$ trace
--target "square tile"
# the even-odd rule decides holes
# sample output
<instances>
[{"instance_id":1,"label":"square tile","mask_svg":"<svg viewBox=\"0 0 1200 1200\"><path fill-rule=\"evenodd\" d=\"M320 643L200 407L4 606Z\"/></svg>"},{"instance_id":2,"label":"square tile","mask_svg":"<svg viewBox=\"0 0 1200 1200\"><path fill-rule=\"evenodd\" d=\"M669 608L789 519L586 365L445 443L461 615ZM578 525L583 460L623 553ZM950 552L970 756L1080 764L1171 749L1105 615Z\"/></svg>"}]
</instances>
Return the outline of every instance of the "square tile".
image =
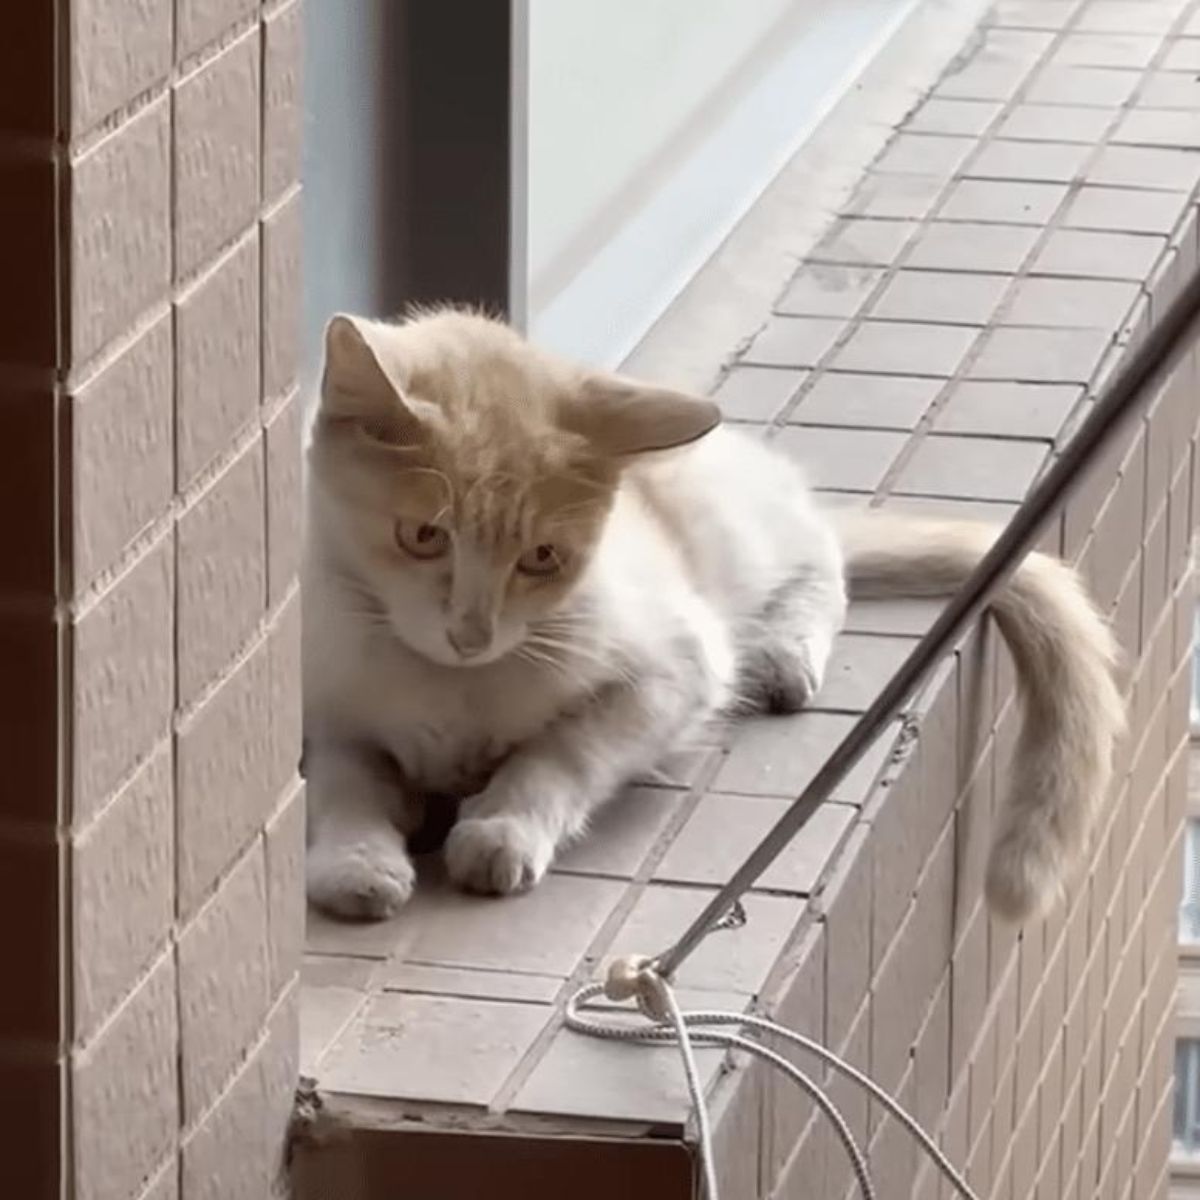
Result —
<instances>
[{"instance_id":1,"label":"square tile","mask_svg":"<svg viewBox=\"0 0 1200 1200\"><path fill-rule=\"evenodd\" d=\"M1155 71L1147 76L1135 100L1136 107L1195 110L1200 104L1200 80L1194 70L1185 72L1173 71Z\"/></svg>"},{"instance_id":2,"label":"square tile","mask_svg":"<svg viewBox=\"0 0 1200 1200\"><path fill-rule=\"evenodd\" d=\"M895 493L1002 501L1021 501L1048 454L1048 447L1036 442L953 436L931 435L923 440L900 474L894 489Z\"/></svg>"},{"instance_id":3,"label":"square tile","mask_svg":"<svg viewBox=\"0 0 1200 1200\"><path fill-rule=\"evenodd\" d=\"M1077 178L1085 162L1092 154L1093 146L1068 142L1003 140L997 139L988 143L972 162L967 174L970 178L981 179L1052 182L1070 182Z\"/></svg>"},{"instance_id":4,"label":"square tile","mask_svg":"<svg viewBox=\"0 0 1200 1200\"><path fill-rule=\"evenodd\" d=\"M385 993L372 998L323 1058L321 1085L326 1092L486 1106L552 1018L553 1009L539 1005Z\"/></svg>"},{"instance_id":5,"label":"square tile","mask_svg":"<svg viewBox=\"0 0 1200 1200\"><path fill-rule=\"evenodd\" d=\"M1081 0L1000 0L988 15L989 20L996 25L1035 29L1058 30L1066 27L1070 18L1079 6Z\"/></svg>"},{"instance_id":6,"label":"square tile","mask_svg":"<svg viewBox=\"0 0 1200 1200\"><path fill-rule=\"evenodd\" d=\"M905 131L925 133L980 136L1004 108L1002 104L992 101L964 100L929 98L908 119L904 126Z\"/></svg>"},{"instance_id":7,"label":"square tile","mask_svg":"<svg viewBox=\"0 0 1200 1200\"><path fill-rule=\"evenodd\" d=\"M885 274L883 268L815 263L806 266L799 272L775 307L775 312L793 315L834 317L852 317L858 312Z\"/></svg>"},{"instance_id":8,"label":"square tile","mask_svg":"<svg viewBox=\"0 0 1200 1200\"><path fill-rule=\"evenodd\" d=\"M947 401L936 415L933 427L936 432L1001 437L1055 439L1085 391L1080 386L973 381L967 380L955 385Z\"/></svg>"},{"instance_id":9,"label":"square tile","mask_svg":"<svg viewBox=\"0 0 1200 1200\"><path fill-rule=\"evenodd\" d=\"M591 823L584 837L559 855L554 867L558 871L632 878L681 808L685 798L683 792L671 789L635 786L629 788L602 809Z\"/></svg>"},{"instance_id":10,"label":"square tile","mask_svg":"<svg viewBox=\"0 0 1200 1200\"><path fill-rule=\"evenodd\" d=\"M768 422L790 401L808 377L808 371L768 367L736 366L712 395L729 421Z\"/></svg>"},{"instance_id":11,"label":"square tile","mask_svg":"<svg viewBox=\"0 0 1200 1200\"><path fill-rule=\"evenodd\" d=\"M1168 234L1173 231L1184 211L1187 197L1185 193L1160 191L1136 191L1127 189L1086 186L1081 188L1069 205L1063 219L1066 227L1110 231L1158 234Z\"/></svg>"},{"instance_id":12,"label":"square tile","mask_svg":"<svg viewBox=\"0 0 1200 1200\"><path fill-rule=\"evenodd\" d=\"M703 797L657 867L654 877L657 881L717 885L725 883L790 806L791 800L761 797L714 794ZM808 896L814 891L855 818L857 810L848 804L823 803L754 885L755 889Z\"/></svg>"},{"instance_id":13,"label":"square tile","mask_svg":"<svg viewBox=\"0 0 1200 1200\"><path fill-rule=\"evenodd\" d=\"M1018 382L1089 383L1113 337L1105 330L1081 329L998 328L988 333L981 352L967 373L973 378L1005 380Z\"/></svg>"},{"instance_id":14,"label":"square tile","mask_svg":"<svg viewBox=\"0 0 1200 1200\"><path fill-rule=\"evenodd\" d=\"M676 979L680 987L750 996L758 992L805 911L805 902L798 898L752 894L742 900L748 920L740 927L714 931L681 967ZM715 894L715 889L654 884L647 886L603 956L604 961L627 954L656 954L666 949Z\"/></svg>"},{"instance_id":15,"label":"square tile","mask_svg":"<svg viewBox=\"0 0 1200 1200\"><path fill-rule=\"evenodd\" d=\"M1148 146L1159 146L1193 150L1200 149L1200 112L1138 108L1130 111L1122 118L1112 136L1113 143Z\"/></svg>"},{"instance_id":16,"label":"square tile","mask_svg":"<svg viewBox=\"0 0 1200 1200\"><path fill-rule=\"evenodd\" d=\"M921 322L973 325L984 325L989 321L1010 282L1007 276L960 272L908 271L903 270L895 274L870 310L871 318L887 318Z\"/></svg>"},{"instance_id":17,"label":"square tile","mask_svg":"<svg viewBox=\"0 0 1200 1200\"><path fill-rule=\"evenodd\" d=\"M1066 66L1143 69L1150 65L1161 42L1161 37L1127 32L1082 32L1070 34L1064 38L1050 59L1051 65Z\"/></svg>"},{"instance_id":18,"label":"square tile","mask_svg":"<svg viewBox=\"0 0 1200 1200\"><path fill-rule=\"evenodd\" d=\"M367 992L348 986L311 986L307 984L301 987L299 1000L300 1054L300 1067L302 1074L315 1075L322 1058L367 999Z\"/></svg>"},{"instance_id":19,"label":"square tile","mask_svg":"<svg viewBox=\"0 0 1200 1200\"><path fill-rule=\"evenodd\" d=\"M1129 312L1140 293L1139 287L1131 281L1092 280L1028 277L1018 282L1016 290L999 323L1013 325L1090 328L1115 331Z\"/></svg>"},{"instance_id":20,"label":"square tile","mask_svg":"<svg viewBox=\"0 0 1200 1200\"><path fill-rule=\"evenodd\" d=\"M834 368L841 370L911 375L948 376L955 373L978 334L974 328L899 321L866 321L859 326L833 359Z\"/></svg>"},{"instance_id":21,"label":"square tile","mask_svg":"<svg viewBox=\"0 0 1200 1200\"><path fill-rule=\"evenodd\" d=\"M944 219L1044 226L1048 222L1067 194L1067 187L1046 183L1002 182L968 179L960 181L953 186L939 215Z\"/></svg>"},{"instance_id":22,"label":"square tile","mask_svg":"<svg viewBox=\"0 0 1200 1200\"><path fill-rule=\"evenodd\" d=\"M867 636L845 633L836 642L823 685L812 701L812 708L827 711L858 713L865 710L911 652L914 642L909 638Z\"/></svg>"},{"instance_id":23,"label":"square tile","mask_svg":"<svg viewBox=\"0 0 1200 1200\"><path fill-rule=\"evenodd\" d=\"M745 364L792 367L812 367L829 351L845 326L844 320L780 316L771 319L741 357Z\"/></svg>"},{"instance_id":24,"label":"square tile","mask_svg":"<svg viewBox=\"0 0 1200 1200\"><path fill-rule=\"evenodd\" d=\"M860 180L851 198L842 210L843 214L866 218L922 218L930 212L945 187L945 179L937 176L909 174L881 174L869 173Z\"/></svg>"},{"instance_id":25,"label":"square tile","mask_svg":"<svg viewBox=\"0 0 1200 1200\"><path fill-rule=\"evenodd\" d=\"M1173 26L1180 10L1180 5L1132 0L1093 0L1084 7L1074 27L1084 31L1101 31L1121 33L1143 33L1166 34Z\"/></svg>"},{"instance_id":26,"label":"square tile","mask_svg":"<svg viewBox=\"0 0 1200 1200\"><path fill-rule=\"evenodd\" d=\"M674 1047L621 1046L562 1030L556 1035L544 1057L538 1063L512 1103L513 1111L652 1123L655 1127L682 1133L690 1108L687 1086L679 1066L679 1050ZM698 1047L697 1066L705 1088L718 1076L725 1054L720 1047Z\"/></svg>"},{"instance_id":27,"label":"square tile","mask_svg":"<svg viewBox=\"0 0 1200 1200\"><path fill-rule=\"evenodd\" d=\"M791 426L784 427L774 443L800 464L812 487L847 491L874 491L907 440L907 434L869 429L845 429Z\"/></svg>"},{"instance_id":28,"label":"square tile","mask_svg":"<svg viewBox=\"0 0 1200 1200\"><path fill-rule=\"evenodd\" d=\"M911 430L929 408L942 386L941 380L915 377L870 375L836 372L829 372L822 375L803 398L789 419L790 423L903 430Z\"/></svg>"},{"instance_id":29,"label":"square tile","mask_svg":"<svg viewBox=\"0 0 1200 1200\"><path fill-rule=\"evenodd\" d=\"M1200 37L1184 37L1173 41L1162 60L1161 65L1164 69L1183 72L1200 70ZM1200 32L1199 26L1194 32Z\"/></svg>"},{"instance_id":30,"label":"square tile","mask_svg":"<svg viewBox=\"0 0 1200 1200\"><path fill-rule=\"evenodd\" d=\"M1191 192L1200 175L1200 151L1186 150L1111 145L1103 148L1087 172L1088 182L1136 188Z\"/></svg>"},{"instance_id":31,"label":"square tile","mask_svg":"<svg viewBox=\"0 0 1200 1200\"><path fill-rule=\"evenodd\" d=\"M1166 238L1132 234L1070 230L1056 230L1050 235L1033 262L1032 270L1039 274L1144 281L1166 247Z\"/></svg>"},{"instance_id":32,"label":"square tile","mask_svg":"<svg viewBox=\"0 0 1200 1200\"><path fill-rule=\"evenodd\" d=\"M952 177L977 145L975 137L934 135L900 132L893 137L882 154L875 162L872 169L878 172L931 176L946 179Z\"/></svg>"},{"instance_id":33,"label":"square tile","mask_svg":"<svg viewBox=\"0 0 1200 1200\"><path fill-rule=\"evenodd\" d=\"M999 272L1015 274L1032 250L1041 233L1040 229L1030 227L993 225L963 222L934 222L926 227L920 239L909 253L905 265L911 267L972 272Z\"/></svg>"},{"instance_id":34,"label":"square tile","mask_svg":"<svg viewBox=\"0 0 1200 1200\"><path fill-rule=\"evenodd\" d=\"M1113 113L1108 109L1061 104L1053 105L1023 103L1014 106L998 128L997 136L1006 139L1058 142L1080 142L1093 149L1113 122Z\"/></svg>"},{"instance_id":35,"label":"square tile","mask_svg":"<svg viewBox=\"0 0 1200 1200\"><path fill-rule=\"evenodd\" d=\"M863 217L845 217L837 219L809 256L810 262L825 262L887 266L893 262L918 227L916 222L904 220L887 220Z\"/></svg>"},{"instance_id":36,"label":"square tile","mask_svg":"<svg viewBox=\"0 0 1200 1200\"><path fill-rule=\"evenodd\" d=\"M1051 64L1042 68L1026 91L1024 99L1032 103L1118 108L1129 100L1141 77L1138 72L1089 66Z\"/></svg>"},{"instance_id":37,"label":"square tile","mask_svg":"<svg viewBox=\"0 0 1200 1200\"><path fill-rule=\"evenodd\" d=\"M271 201L296 183L300 176L303 145L303 82L302 77L304 29L302 4L296 1L263 17L263 142L262 189L264 200Z\"/></svg>"},{"instance_id":38,"label":"square tile","mask_svg":"<svg viewBox=\"0 0 1200 1200\"><path fill-rule=\"evenodd\" d=\"M407 950L409 960L431 964L531 972L565 977L578 964L598 930L623 893L623 885L615 880L552 874L529 893L487 900L454 891L447 884L415 894L406 914L416 933Z\"/></svg>"},{"instance_id":39,"label":"square tile","mask_svg":"<svg viewBox=\"0 0 1200 1200\"><path fill-rule=\"evenodd\" d=\"M714 792L797 798L854 724L854 717L811 710L794 716L760 718L743 723L711 787ZM886 728L832 793L832 799L861 805L883 768L898 735L898 725Z\"/></svg>"}]
</instances>

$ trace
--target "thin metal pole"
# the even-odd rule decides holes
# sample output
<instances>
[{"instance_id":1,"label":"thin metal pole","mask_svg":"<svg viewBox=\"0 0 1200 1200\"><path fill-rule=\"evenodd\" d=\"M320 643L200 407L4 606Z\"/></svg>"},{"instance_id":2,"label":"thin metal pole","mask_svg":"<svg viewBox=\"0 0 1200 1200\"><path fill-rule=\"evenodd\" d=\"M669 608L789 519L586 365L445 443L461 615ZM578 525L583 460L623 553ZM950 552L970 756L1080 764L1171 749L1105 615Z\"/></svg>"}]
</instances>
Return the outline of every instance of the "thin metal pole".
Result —
<instances>
[{"instance_id":1,"label":"thin metal pole","mask_svg":"<svg viewBox=\"0 0 1200 1200\"><path fill-rule=\"evenodd\" d=\"M1156 323L1118 371L1072 439L1036 485L958 592L954 594L925 635L798 797L674 945L655 959L658 971L669 979L738 898L748 891L831 792L841 782L881 731L896 716L929 669L942 658L1038 539L1051 514L1059 508L1074 482L1096 459L1122 425L1148 402L1142 391L1173 354L1200 309L1200 271L1189 280L1161 320Z\"/></svg>"}]
</instances>

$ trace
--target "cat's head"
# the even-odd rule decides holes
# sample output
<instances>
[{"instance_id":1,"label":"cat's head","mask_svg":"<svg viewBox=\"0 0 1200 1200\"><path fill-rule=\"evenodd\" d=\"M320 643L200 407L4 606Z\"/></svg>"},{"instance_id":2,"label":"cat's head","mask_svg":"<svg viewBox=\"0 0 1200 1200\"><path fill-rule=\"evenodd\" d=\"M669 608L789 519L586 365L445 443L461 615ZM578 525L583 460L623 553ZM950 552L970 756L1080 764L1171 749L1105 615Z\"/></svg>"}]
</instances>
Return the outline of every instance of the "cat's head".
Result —
<instances>
[{"instance_id":1,"label":"cat's head","mask_svg":"<svg viewBox=\"0 0 1200 1200\"><path fill-rule=\"evenodd\" d=\"M422 655L441 664L470 667L508 655L555 613L589 566L624 469L642 456L690 444L717 426L720 414L711 402L577 368L537 351L504 324L472 313L444 309L394 326L338 315L327 326L321 401L310 457L319 520L396 635Z\"/></svg>"}]
</instances>

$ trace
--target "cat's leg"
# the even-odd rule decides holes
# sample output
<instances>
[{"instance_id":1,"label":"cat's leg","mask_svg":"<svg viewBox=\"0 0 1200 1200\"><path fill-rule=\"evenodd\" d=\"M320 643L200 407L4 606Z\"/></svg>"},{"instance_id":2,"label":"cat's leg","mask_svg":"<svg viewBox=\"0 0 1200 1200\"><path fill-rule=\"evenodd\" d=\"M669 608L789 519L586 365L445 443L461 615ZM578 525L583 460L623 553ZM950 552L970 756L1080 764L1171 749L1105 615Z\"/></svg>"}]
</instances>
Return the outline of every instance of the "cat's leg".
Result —
<instances>
[{"instance_id":1,"label":"cat's leg","mask_svg":"<svg viewBox=\"0 0 1200 1200\"><path fill-rule=\"evenodd\" d=\"M751 627L743 645L738 702L748 710L791 714L803 708L821 688L836 636L844 623L846 607L845 586L840 561L834 560L807 564L775 592L758 620Z\"/></svg>"},{"instance_id":2,"label":"cat's leg","mask_svg":"<svg viewBox=\"0 0 1200 1200\"><path fill-rule=\"evenodd\" d=\"M393 915L409 897L416 879L403 836L416 830L419 823L419 807L405 797L394 764L376 750L351 744L306 744L304 766L307 783L308 817L308 843L306 869L308 898L315 906L348 919L381 919Z\"/></svg>"},{"instance_id":3,"label":"cat's leg","mask_svg":"<svg viewBox=\"0 0 1200 1200\"><path fill-rule=\"evenodd\" d=\"M615 794L628 779L653 767L666 747L688 729L710 719L726 704L733 657L726 677L695 660L676 673L615 685L594 697L587 706L563 718L521 748L502 764L481 794L466 801L444 847L449 877L467 890L503 895L530 887L544 875L559 847L582 834L592 812Z\"/></svg>"}]
</instances>

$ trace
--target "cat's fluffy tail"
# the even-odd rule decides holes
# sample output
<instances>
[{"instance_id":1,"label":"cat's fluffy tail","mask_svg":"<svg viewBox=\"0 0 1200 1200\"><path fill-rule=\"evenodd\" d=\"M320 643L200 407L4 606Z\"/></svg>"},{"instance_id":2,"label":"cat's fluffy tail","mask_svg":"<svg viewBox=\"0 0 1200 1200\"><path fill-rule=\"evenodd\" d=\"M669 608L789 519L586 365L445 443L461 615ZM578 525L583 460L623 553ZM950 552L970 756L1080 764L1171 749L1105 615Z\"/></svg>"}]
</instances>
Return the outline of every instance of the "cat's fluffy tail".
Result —
<instances>
[{"instance_id":1,"label":"cat's fluffy tail","mask_svg":"<svg viewBox=\"0 0 1200 1200\"><path fill-rule=\"evenodd\" d=\"M1014 920L1043 913L1059 894L1084 850L1109 784L1114 744L1125 726L1124 704L1113 673L1119 652L1111 630L1086 593L1077 572L1055 558L1031 552L992 599L991 608L1016 665L1024 712L1007 796L997 818L986 876L986 894L993 909ZM846 557L851 596L934 596L954 592L975 568L996 537L996 529L968 522L929 520L865 510L833 513Z\"/></svg>"}]
</instances>

